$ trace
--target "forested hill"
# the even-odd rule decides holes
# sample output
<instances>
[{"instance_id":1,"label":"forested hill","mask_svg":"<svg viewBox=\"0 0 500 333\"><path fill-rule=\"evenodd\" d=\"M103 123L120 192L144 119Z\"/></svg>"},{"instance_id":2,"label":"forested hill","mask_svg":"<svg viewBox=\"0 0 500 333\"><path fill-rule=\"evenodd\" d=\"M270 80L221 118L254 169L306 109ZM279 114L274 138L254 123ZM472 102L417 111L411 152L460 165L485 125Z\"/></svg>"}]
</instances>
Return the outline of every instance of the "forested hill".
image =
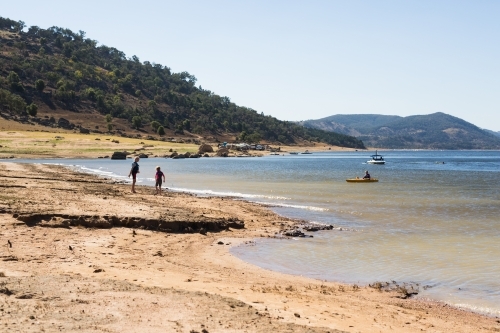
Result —
<instances>
[{"instance_id":1,"label":"forested hill","mask_svg":"<svg viewBox=\"0 0 500 333\"><path fill-rule=\"evenodd\" d=\"M306 141L314 141L347 147L364 148L362 141L351 136L303 127L291 122L281 121L246 107L238 106L227 97L222 97L208 90L196 86L196 78L187 72L175 73L165 66L146 61L142 62L135 56L127 58L125 54L115 48L102 45L98 46L98 42L87 37L83 30L76 33L68 29L56 27L45 29L34 26L26 28L24 23L0 17L0 109L2 113L22 117L54 113L71 121L73 115L94 114L101 122L100 130L113 130L113 119L125 119L127 124L144 132L171 135L195 134L251 142L262 141L287 144Z\"/></svg>"},{"instance_id":2,"label":"forested hill","mask_svg":"<svg viewBox=\"0 0 500 333\"><path fill-rule=\"evenodd\" d=\"M358 137L367 145L373 147L397 149L500 149L500 138L487 131L483 130L472 124L453 116L439 112L434 114L424 115L419 115L404 117L369 114L365 115L360 114L354 115L336 115L321 119L304 121L302 125L327 130L333 130Z\"/></svg>"}]
</instances>

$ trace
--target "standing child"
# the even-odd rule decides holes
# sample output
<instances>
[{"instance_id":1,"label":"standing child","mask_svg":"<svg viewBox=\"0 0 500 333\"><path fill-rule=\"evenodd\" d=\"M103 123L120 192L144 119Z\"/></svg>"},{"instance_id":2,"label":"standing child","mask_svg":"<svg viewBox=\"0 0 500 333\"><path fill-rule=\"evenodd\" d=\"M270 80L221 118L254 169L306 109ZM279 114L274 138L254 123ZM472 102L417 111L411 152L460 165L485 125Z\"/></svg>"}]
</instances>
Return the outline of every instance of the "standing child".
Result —
<instances>
[{"instance_id":1,"label":"standing child","mask_svg":"<svg viewBox=\"0 0 500 333\"><path fill-rule=\"evenodd\" d=\"M161 193L162 179L164 183L165 181L165 176L163 172L161 171L159 166L156 167L155 182L156 191L155 195L158 194L160 194L161 196Z\"/></svg>"}]
</instances>

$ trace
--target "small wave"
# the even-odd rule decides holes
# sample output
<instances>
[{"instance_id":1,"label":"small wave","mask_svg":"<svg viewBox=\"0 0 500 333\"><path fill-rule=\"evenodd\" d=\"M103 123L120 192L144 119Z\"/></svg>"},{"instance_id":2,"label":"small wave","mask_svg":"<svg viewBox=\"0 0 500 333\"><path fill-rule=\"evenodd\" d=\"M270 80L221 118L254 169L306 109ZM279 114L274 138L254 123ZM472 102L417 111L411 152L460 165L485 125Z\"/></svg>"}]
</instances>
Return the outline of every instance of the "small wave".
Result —
<instances>
[{"instance_id":1,"label":"small wave","mask_svg":"<svg viewBox=\"0 0 500 333\"><path fill-rule=\"evenodd\" d=\"M45 162L41 162L43 163L32 163L35 164L50 165L66 166L68 166L67 164L59 163Z\"/></svg>"},{"instance_id":2,"label":"small wave","mask_svg":"<svg viewBox=\"0 0 500 333\"><path fill-rule=\"evenodd\" d=\"M46 164L61 165L80 172L98 175L99 176L107 177L120 181L131 182L130 178L126 176L116 174L114 173L115 172L102 170L102 168L97 169L91 168L81 165L71 165L59 163L44 163ZM142 182L139 178L137 181L138 183Z\"/></svg>"},{"instance_id":3,"label":"small wave","mask_svg":"<svg viewBox=\"0 0 500 333\"><path fill-rule=\"evenodd\" d=\"M98 169L94 169L83 166L80 166L80 169L86 171L100 174L113 175L113 172L111 171L105 171L100 168Z\"/></svg>"},{"instance_id":4,"label":"small wave","mask_svg":"<svg viewBox=\"0 0 500 333\"><path fill-rule=\"evenodd\" d=\"M243 198L247 199L260 198L280 200L290 200L290 198L279 196L260 195L254 194L248 194L236 192L228 192L208 190L201 190L182 188L178 188L168 187L169 190L180 192L186 192L200 195L211 196L225 196Z\"/></svg>"},{"instance_id":5,"label":"small wave","mask_svg":"<svg viewBox=\"0 0 500 333\"><path fill-rule=\"evenodd\" d=\"M80 170L81 171L87 173L91 173L103 176L106 176L119 179L120 178L124 178L124 176L115 174L114 172L110 171L103 170L103 168L98 168L98 169L86 167L87 166L77 165L69 165L69 167Z\"/></svg>"},{"instance_id":6,"label":"small wave","mask_svg":"<svg viewBox=\"0 0 500 333\"><path fill-rule=\"evenodd\" d=\"M487 307L477 306L465 303L461 303L457 304L449 303L451 305L464 310L467 310L488 315L492 315L496 316L500 315L500 309Z\"/></svg>"},{"instance_id":7,"label":"small wave","mask_svg":"<svg viewBox=\"0 0 500 333\"><path fill-rule=\"evenodd\" d=\"M277 207L292 208L308 210L315 211L331 211L327 208L324 208L312 206L297 205L289 204L278 203L260 202L256 202L256 203L268 206Z\"/></svg>"},{"instance_id":8,"label":"small wave","mask_svg":"<svg viewBox=\"0 0 500 333\"><path fill-rule=\"evenodd\" d=\"M106 171L97 169L93 169L82 166L83 167L79 167L81 171L89 173L92 173L103 176L115 177L119 177L120 176L116 175L111 171Z\"/></svg>"}]
</instances>

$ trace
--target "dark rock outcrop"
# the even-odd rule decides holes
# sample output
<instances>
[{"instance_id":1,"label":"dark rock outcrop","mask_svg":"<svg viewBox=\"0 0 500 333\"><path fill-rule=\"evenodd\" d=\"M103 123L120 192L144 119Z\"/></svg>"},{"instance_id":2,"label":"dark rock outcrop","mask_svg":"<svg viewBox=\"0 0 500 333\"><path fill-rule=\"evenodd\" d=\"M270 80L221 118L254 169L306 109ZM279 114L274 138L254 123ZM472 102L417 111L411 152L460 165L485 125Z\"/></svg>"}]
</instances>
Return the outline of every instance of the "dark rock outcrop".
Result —
<instances>
[{"instance_id":1,"label":"dark rock outcrop","mask_svg":"<svg viewBox=\"0 0 500 333\"><path fill-rule=\"evenodd\" d=\"M299 224L301 225L297 226L306 231L312 232L326 230L330 230L334 229L334 226L333 225L314 223L306 223L304 224Z\"/></svg>"},{"instance_id":2,"label":"dark rock outcrop","mask_svg":"<svg viewBox=\"0 0 500 333\"><path fill-rule=\"evenodd\" d=\"M114 152L111 157L112 160L125 160L127 158L127 154L124 152Z\"/></svg>"},{"instance_id":3,"label":"dark rock outcrop","mask_svg":"<svg viewBox=\"0 0 500 333\"><path fill-rule=\"evenodd\" d=\"M303 232L298 229L294 229L292 230L288 230L283 233L284 236L293 237L306 237L306 236Z\"/></svg>"},{"instance_id":4,"label":"dark rock outcrop","mask_svg":"<svg viewBox=\"0 0 500 333\"><path fill-rule=\"evenodd\" d=\"M74 124L70 123L70 121L64 118L59 118L57 125L62 128L67 129L72 129L76 126Z\"/></svg>"}]
</instances>

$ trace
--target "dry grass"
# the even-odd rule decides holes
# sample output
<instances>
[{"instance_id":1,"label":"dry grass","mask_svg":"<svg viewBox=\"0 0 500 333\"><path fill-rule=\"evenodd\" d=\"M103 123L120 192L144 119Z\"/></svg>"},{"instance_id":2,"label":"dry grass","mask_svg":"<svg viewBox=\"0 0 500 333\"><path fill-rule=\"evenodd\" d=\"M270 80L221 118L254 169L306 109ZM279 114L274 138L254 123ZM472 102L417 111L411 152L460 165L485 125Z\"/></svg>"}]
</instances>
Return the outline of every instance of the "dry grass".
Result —
<instances>
[{"instance_id":1,"label":"dry grass","mask_svg":"<svg viewBox=\"0 0 500 333\"><path fill-rule=\"evenodd\" d=\"M124 151L140 153L145 153L152 156L169 154L169 150L176 151L180 153L190 152L195 154L198 150L198 145L149 140L142 138L130 138L99 134L82 134L69 131L60 130L52 132L41 131L40 129L33 126L22 126L15 122L8 122L4 120L0 120L0 128L5 130L0 132L0 158L8 158L12 156L19 158L50 158L61 157L94 158L107 156L111 156L114 151Z\"/></svg>"}]
</instances>

